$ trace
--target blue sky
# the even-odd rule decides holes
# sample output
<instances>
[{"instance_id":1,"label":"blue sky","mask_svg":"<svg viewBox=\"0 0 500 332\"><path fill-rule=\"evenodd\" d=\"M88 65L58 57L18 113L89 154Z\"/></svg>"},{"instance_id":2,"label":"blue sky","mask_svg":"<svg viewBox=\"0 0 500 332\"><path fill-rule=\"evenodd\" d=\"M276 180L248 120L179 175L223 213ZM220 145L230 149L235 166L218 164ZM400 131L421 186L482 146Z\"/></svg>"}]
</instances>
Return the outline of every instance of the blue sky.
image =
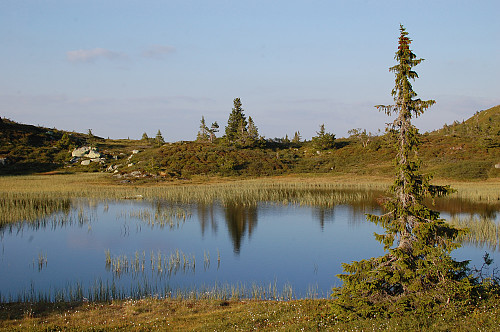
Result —
<instances>
[{"instance_id":1,"label":"blue sky","mask_svg":"<svg viewBox=\"0 0 500 332\"><path fill-rule=\"evenodd\" d=\"M415 122L422 131L436 129L447 123L468 118L477 111L500 104L500 36L500 1L355 1L296 1L290 0L212 1L43 0L0 0L0 116L21 122L83 132L91 128L95 135L114 138L140 138L144 131L153 137L159 128L167 141L195 139L202 114L209 123L217 120L223 132L235 97L241 98L246 115L252 116L261 134L268 138L281 137L299 130L303 138L310 139L322 124L338 137L347 136L348 129L363 128L375 132L392 120L372 106L379 104L390 104L394 77L388 70L394 63L400 22L407 28L415 54L427 60L415 68L420 76L413 87L421 99L435 99L438 103Z\"/></svg>"}]
</instances>

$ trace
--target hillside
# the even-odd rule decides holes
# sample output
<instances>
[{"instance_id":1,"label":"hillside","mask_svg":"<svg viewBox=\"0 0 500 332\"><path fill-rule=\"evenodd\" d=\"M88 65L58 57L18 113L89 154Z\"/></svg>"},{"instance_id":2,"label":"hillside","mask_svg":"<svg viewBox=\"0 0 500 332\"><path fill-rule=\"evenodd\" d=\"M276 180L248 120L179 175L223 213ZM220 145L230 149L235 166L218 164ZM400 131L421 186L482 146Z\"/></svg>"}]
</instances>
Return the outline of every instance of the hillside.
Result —
<instances>
[{"instance_id":1,"label":"hillside","mask_svg":"<svg viewBox=\"0 0 500 332\"><path fill-rule=\"evenodd\" d=\"M105 139L88 134L74 133L22 124L3 119L1 125L0 144L0 174L24 174L53 171L76 172L110 172L120 181L124 182L153 179L158 181L179 178L187 178L197 175L220 176L263 176L296 173L326 173L380 175L392 175L394 151L391 135L372 136L360 131L354 131L350 137L337 139L334 148L321 150L311 141L293 143L286 139L261 140L252 147L238 147L219 138L214 143L204 142L180 142L158 145L155 139L129 140L115 140ZM437 177L467 180L481 180L500 176L500 169L494 168L500 161L500 105L477 113L466 121L453 123L433 132L422 134L419 155L423 162L424 171L433 173ZM88 155L73 157L74 148L91 145L98 154L92 158Z\"/></svg>"}]
</instances>

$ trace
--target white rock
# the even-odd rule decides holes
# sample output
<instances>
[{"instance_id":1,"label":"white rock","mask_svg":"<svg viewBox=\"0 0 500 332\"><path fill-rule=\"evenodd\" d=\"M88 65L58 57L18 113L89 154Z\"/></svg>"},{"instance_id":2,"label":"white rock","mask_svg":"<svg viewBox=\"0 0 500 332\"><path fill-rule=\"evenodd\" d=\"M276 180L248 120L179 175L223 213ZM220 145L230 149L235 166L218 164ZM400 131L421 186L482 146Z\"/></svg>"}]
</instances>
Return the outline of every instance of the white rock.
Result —
<instances>
[{"instance_id":1,"label":"white rock","mask_svg":"<svg viewBox=\"0 0 500 332\"><path fill-rule=\"evenodd\" d=\"M90 150L92 148L88 147L87 147L83 146L85 147L75 148L72 152L72 157L82 157L87 154Z\"/></svg>"},{"instance_id":2,"label":"white rock","mask_svg":"<svg viewBox=\"0 0 500 332\"><path fill-rule=\"evenodd\" d=\"M87 157L91 159L98 158L102 157L101 156L101 154L93 148L91 149L90 149L86 156Z\"/></svg>"},{"instance_id":3,"label":"white rock","mask_svg":"<svg viewBox=\"0 0 500 332\"><path fill-rule=\"evenodd\" d=\"M498 164L495 164L495 168L500 169L500 163L496 163Z\"/></svg>"},{"instance_id":4,"label":"white rock","mask_svg":"<svg viewBox=\"0 0 500 332\"><path fill-rule=\"evenodd\" d=\"M85 146L83 147L77 148L72 151L72 156L75 157L86 157L91 159L93 158L97 158L101 157L101 155L95 148L87 147L89 146Z\"/></svg>"},{"instance_id":5,"label":"white rock","mask_svg":"<svg viewBox=\"0 0 500 332\"><path fill-rule=\"evenodd\" d=\"M139 150L134 150L133 149L132 154L136 154L139 153Z\"/></svg>"},{"instance_id":6,"label":"white rock","mask_svg":"<svg viewBox=\"0 0 500 332\"><path fill-rule=\"evenodd\" d=\"M81 165L88 166L86 165L90 165L91 161L89 160L83 160L81 163Z\"/></svg>"}]
</instances>

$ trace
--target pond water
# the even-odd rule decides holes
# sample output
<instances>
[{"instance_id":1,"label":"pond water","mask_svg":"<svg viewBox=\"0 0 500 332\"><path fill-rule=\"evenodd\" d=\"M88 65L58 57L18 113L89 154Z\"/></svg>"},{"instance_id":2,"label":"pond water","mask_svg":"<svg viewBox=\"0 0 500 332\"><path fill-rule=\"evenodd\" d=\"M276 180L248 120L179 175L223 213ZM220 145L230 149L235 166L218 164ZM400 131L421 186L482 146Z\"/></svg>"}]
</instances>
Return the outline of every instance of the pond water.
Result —
<instances>
[{"instance_id":1,"label":"pond water","mask_svg":"<svg viewBox=\"0 0 500 332\"><path fill-rule=\"evenodd\" d=\"M0 257L0 296L2 301L15 301L20 297L36 297L42 294L53 301L58 295L67 298L80 290L85 298L96 288L118 289L121 296L139 296L150 293L166 296L177 290L194 290L237 286L249 290L257 286L266 291L263 297L269 297L273 288L279 293L293 288L293 297L327 297L332 287L341 284L335 275L342 272L341 263L382 255L382 246L374 239L373 232L381 232L380 228L366 220L365 213L380 213L375 202L359 205L337 205L329 208L293 205L282 205L263 202L250 206L235 203L191 204L180 204L162 201L121 200L96 202L74 201L69 209L44 218L36 223L19 223L0 229L1 252ZM486 250L498 264L500 252L484 247L465 244L453 254L458 259L471 261L472 265L480 266ZM461 211L443 209L443 218ZM498 222L495 210L486 212Z\"/></svg>"}]
</instances>

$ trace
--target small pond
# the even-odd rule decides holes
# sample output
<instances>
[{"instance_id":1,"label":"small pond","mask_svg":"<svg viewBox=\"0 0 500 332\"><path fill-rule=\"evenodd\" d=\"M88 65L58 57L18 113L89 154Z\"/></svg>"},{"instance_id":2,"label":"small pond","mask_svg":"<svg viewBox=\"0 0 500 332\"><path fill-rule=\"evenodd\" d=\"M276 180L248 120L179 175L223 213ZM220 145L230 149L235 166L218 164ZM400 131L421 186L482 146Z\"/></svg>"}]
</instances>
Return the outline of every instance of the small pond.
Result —
<instances>
[{"instance_id":1,"label":"small pond","mask_svg":"<svg viewBox=\"0 0 500 332\"><path fill-rule=\"evenodd\" d=\"M98 292L105 292L110 297L139 297L147 295L175 296L176 292L205 291L225 290L234 295L235 288L264 298L275 297L327 297L332 287L341 284L335 275L342 272L341 263L382 255L382 246L374 239L373 232L381 232L380 228L366 220L365 213L381 213L375 202L327 207L305 206L264 202L248 205L235 202L206 204L135 200L96 201L74 200L67 209L45 217L34 223L17 223L0 229L0 296L2 301L43 298L50 299L99 298ZM480 266L486 250L498 264L500 257L497 247L466 244L454 252L455 258L471 260L471 265ZM447 203L437 207L445 218L454 215L484 214L498 223L496 209L482 209L462 203Z\"/></svg>"}]
</instances>

